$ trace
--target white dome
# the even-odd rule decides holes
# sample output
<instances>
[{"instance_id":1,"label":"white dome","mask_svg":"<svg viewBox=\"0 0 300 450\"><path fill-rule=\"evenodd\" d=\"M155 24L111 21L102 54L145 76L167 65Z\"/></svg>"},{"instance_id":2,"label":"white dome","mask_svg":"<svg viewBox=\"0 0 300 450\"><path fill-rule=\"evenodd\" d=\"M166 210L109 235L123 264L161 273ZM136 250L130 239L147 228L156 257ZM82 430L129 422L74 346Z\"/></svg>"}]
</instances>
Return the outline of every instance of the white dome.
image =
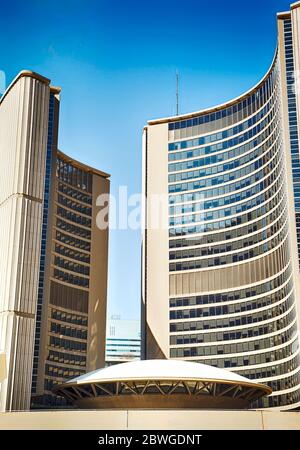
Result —
<instances>
[{"instance_id":1,"label":"white dome","mask_svg":"<svg viewBox=\"0 0 300 450\"><path fill-rule=\"evenodd\" d=\"M175 380L179 379L184 380L208 380L248 383L258 384L254 381L250 380L235 373L222 369L199 363L177 360L143 360L141 361L134 361L115 365L93 371L73 379L69 380L65 383L79 384L116 381L120 380L124 381L131 380L164 380Z\"/></svg>"},{"instance_id":2,"label":"white dome","mask_svg":"<svg viewBox=\"0 0 300 450\"><path fill-rule=\"evenodd\" d=\"M54 386L53 391L57 394L67 398L81 408L93 409L98 408L119 408L123 409L130 408L139 409L152 408L156 409L177 408L213 408L238 409L247 407L250 402L273 392L270 388L229 371L198 363L178 360L144 360L124 363L97 370L67 381L60 385Z\"/></svg>"}]
</instances>

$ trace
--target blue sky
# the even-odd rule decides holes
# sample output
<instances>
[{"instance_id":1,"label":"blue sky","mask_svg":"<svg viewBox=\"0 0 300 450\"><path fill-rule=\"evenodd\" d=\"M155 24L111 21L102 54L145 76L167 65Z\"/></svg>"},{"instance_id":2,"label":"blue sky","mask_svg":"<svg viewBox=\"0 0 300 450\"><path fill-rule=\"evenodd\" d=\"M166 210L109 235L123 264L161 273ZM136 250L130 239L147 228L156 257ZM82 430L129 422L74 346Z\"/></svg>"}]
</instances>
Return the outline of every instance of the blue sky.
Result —
<instances>
[{"instance_id":1,"label":"blue sky","mask_svg":"<svg viewBox=\"0 0 300 450\"><path fill-rule=\"evenodd\" d=\"M180 74L180 113L198 110L225 101L246 91L262 77L271 63L276 45L276 12L289 10L289 0L254 0L250 2L231 0L192 0L184 2L165 0L140 1L134 0L37 0L13 1L1 2L0 19L1 39L0 44L1 68L5 73L9 83L21 69L32 69L51 79L53 84L62 87L59 144L61 150L74 157L111 174L111 190L115 195L120 185L127 185L129 193L141 192L141 132L148 119L174 115L176 102L175 75L177 68ZM136 231L112 231L110 235L109 292L108 314L119 314L125 319L140 318L140 233Z\"/></svg>"}]
</instances>

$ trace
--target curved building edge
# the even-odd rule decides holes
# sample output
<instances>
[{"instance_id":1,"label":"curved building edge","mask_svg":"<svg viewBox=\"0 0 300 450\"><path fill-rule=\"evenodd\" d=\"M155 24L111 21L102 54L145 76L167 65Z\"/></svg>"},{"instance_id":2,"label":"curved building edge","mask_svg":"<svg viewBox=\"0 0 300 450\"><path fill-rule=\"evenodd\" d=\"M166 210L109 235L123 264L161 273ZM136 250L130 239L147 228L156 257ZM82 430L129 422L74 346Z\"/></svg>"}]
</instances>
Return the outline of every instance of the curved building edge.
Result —
<instances>
[{"instance_id":1,"label":"curved building edge","mask_svg":"<svg viewBox=\"0 0 300 450\"><path fill-rule=\"evenodd\" d=\"M224 109L224 108L232 106L237 103L243 100L252 94L262 86L269 75L272 71L275 65L278 54L278 48L277 46L271 65L267 71L260 80L255 85L245 92L232 99L220 104L197 111L167 117L158 119L152 119L146 122L150 125L165 123L174 122L181 120L189 119L200 116L205 114L210 113L216 112Z\"/></svg>"}]
</instances>

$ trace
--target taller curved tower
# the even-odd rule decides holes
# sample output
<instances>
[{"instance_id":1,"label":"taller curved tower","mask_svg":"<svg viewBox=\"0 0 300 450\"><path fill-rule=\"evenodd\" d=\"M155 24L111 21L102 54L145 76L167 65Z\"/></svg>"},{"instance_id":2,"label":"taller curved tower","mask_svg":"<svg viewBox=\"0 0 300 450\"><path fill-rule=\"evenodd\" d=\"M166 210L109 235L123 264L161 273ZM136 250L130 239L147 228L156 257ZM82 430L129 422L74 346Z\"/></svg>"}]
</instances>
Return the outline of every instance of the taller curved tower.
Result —
<instances>
[{"instance_id":1,"label":"taller curved tower","mask_svg":"<svg viewBox=\"0 0 300 450\"><path fill-rule=\"evenodd\" d=\"M300 183L299 138L300 103L298 94L300 90L300 1L292 5L289 12L278 14L278 46L271 68L261 81L252 89L243 95L222 105L199 112L163 119L149 121L144 130L144 188L146 203L144 211L145 225L143 240L143 319L144 325L143 349L145 358L175 358L196 361L227 369L269 385L274 393L254 406L290 409L300 406L300 368L299 345L300 310L299 259L300 249ZM159 195L161 223L157 226L153 219L157 214Z\"/></svg>"}]
</instances>

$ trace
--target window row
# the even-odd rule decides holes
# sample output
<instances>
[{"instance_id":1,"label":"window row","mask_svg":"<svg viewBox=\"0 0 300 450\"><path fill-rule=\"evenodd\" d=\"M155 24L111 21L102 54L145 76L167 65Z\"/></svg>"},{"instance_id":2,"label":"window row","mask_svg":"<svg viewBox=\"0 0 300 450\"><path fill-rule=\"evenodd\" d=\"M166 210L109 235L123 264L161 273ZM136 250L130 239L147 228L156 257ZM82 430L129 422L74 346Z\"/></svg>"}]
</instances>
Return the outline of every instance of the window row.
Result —
<instances>
[{"instance_id":1,"label":"window row","mask_svg":"<svg viewBox=\"0 0 300 450\"><path fill-rule=\"evenodd\" d=\"M255 152L240 159L226 164L215 165L211 167L174 173L168 175L168 182L171 183L179 182L193 179L198 178L206 177L222 173L227 172L228 178L226 181L230 181L241 177L261 167L271 159L271 158L276 152L279 146L278 144L273 146L265 148L265 152L263 152L261 148L255 149L259 153L258 157L250 157L255 155ZM247 160L242 164L242 159ZM240 166L244 167L237 170L233 170L241 167ZM279 141L277 139L277 144Z\"/></svg>"},{"instance_id":2,"label":"window row","mask_svg":"<svg viewBox=\"0 0 300 450\"><path fill-rule=\"evenodd\" d=\"M48 353L47 361L53 361L65 364L72 365L81 366L85 367L86 365L86 356L84 356L76 354L70 354L66 352L61 352L55 351L50 349Z\"/></svg>"},{"instance_id":3,"label":"window row","mask_svg":"<svg viewBox=\"0 0 300 450\"><path fill-rule=\"evenodd\" d=\"M199 134L215 132L220 129L235 126L229 129L231 134L229 135L237 134L241 130L249 128L259 121L267 112L274 101L274 98L277 94L277 90L275 93L275 83L272 90L272 93L270 89L269 95L264 94L261 96L248 97L248 99L235 104L228 108L221 109L218 111L208 114L204 114L198 117L186 120L177 121L173 123L169 123L169 137L177 139L183 138ZM251 115L252 117L238 125L234 125L244 120ZM267 86L268 82L266 82L265 88L267 91ZM249 100L253 97L253 101Z\"/></svg>"},{"instance_id":4,"label":"window row","mask_svg":"<svg viewBox=\"0 0 300 450\"><path fill-rule=\"evenodd\" d=\"M82 287L87 288L89 287L89 280L90 279L81 277L62 271L63 270L54 269L54 273L53 274L54 278L63 282Z\"/></svg>"},{"instance_id":5,"label":"window row","mask_svg":"<svg viewBox=\"0 0 300 450\"><path fill-rule=\"evenodd\" d=\"M210 319L197 322L188 322L186 326L182 327L182 324L178 323L170 323L170 331L173 332L183 331L201 330L205 330L221 328L235 327L254 324L271 319L275 319L288 311L295 303L294 294L292 294L282 303L268 309L257 312L252 312L248 315L235 316L226 318L212 319L212 317L227 314L235 314L228 312L228 305L207 308L207 310L203 310L202 308L181 310L172 310L170 313L170 320L187 320L197 318L207 317ZM268 302L268 306L272 306L272 303ZM278 302L280 299L279 295Z\"/></svg>"},{"instance_id":6,"label":"window row","mask_svg":"<svg viewBox=\"0 0 300 450\"><path fill-rule=\"evenodd\" d=\"M58 156L57 163L57 178L73 186L88 192L91 193L92 191L92 174L81 169L62 159Z\"/></svg>"},{"instance_id":7,"label":"window row","mask_svg":"<svg viewBox=\"0 0 300 450\"><path fill-rule=\"evenodd\" d=\"M292 343L284 347L277 349L275 349L270 352L266 352L254 355L244 355L240 357L221 358L215 359L209 359L199 360L200 363L204 363L209 365L213 365L212 362L217 362L216 367L223 368L236 368L244 366L249 366L262 364L275 363L279 360L286 358L295 354L299 347L297 338Z\"/></svg>"},{"instance_id":8,"label":"window row","mask_svg":"<svg viewBox=\"0 0 300 450\"><path fill-rule=\"evenodd\" d=\"M84 370L72 369L61 367L54 366L52 365L46 364L45 369L45 374L48 376L57 377L66 380L69 378L72 378L77 377L84 374L85 372Z\"/></svg>"},{"instance_id":9,"label":"window row","mask_svg":"<svg viewBox=\"0 0 300 450\"><path fill-rule=\"evenodd\" d=\"M238 226L256 219L266 214L274 208L284 197L284 190L281 188L277 195L274 197L269 202L255 210L237 217L233 217L233 218L216 222L208 223L210 222L205 222L199 225L195 225L183 227L170 228L169 233L170 237L174 236L178 236L187 234L202 233L208 233L212 231L217 230L229 228Z\"/></svg>"},{"instance_id":10,"label":"window row","mask_svg":"<svg viewBox=\"0 0 300 450\"><path fill-rule=\"evenodd\" d=\"M229 207L212 211L205 212L200 210L199 214L193 213L188 215L184 213L186 215L171 217L169 219L169 225L172 226L197 222L221 219L222 218L236 215L242 213L246 211L262 204L268 200L277 192L279 188L282 184L282 180L276 173L272 172L274 177L277 175L277 179L271 188L245 202ZM194 209L198 209L206 205L198 204L198 208L194 204ZM187 209L191 209L188 206Z\"/></svg>"},{"instance_id":11,"label":"window row","mask_svg":"<svg viewBox=\"0 0 300 450\"><path fill-rule=\"evenodd\" d=\"M91 219L84 216L79 215L73 212L59 206L57 206L57 215L61 217L77 224L85 226L90 228L92 223Z\"/></svg>"},{"instance_id":12,"label":"window row","mask_svg":"<svg viewBox=\"0 0 300 450\"><path fill-rule=\"evenodd\" d=\"M278 135L273 131L271 135L268 129L268 133L266 132L261 133L256 139L235 149L226 152L214 154L200 159L192 159L184 162L172 163L169 164L168 169L169 173L178 171L191 169L216 164L227 160L231 160L234 158L239 158L226 164L230 165L233 164L238 166L246 163L254 159L271 147L278 138ZM181 155L187 157L182 159L192 158L194 155L189 152L186 154ZM248 153L244 156L240 156L246 153ZM223 167L227 167L225 163Z\"/></svg>"},{"instance_id":13,"label":"window row","mask_svg":"<svg viewBox=\"0 0 300 450\"><path fill-rule=\"evenodd\" d=\"M58 256L54 256L54 265L61 268L77 273L79 273L86 276L89 276L90 272L90 268L88 266L82 265L72 261L70 261Z\"/></svg>"},{"instance_id":14,"label":"window row","mask_svg":"<svg viewBox=\"0 0 300 450\"><path fill-rule=\"evenodd\" d=\"M223 186L219 188L214 188L219 191L219 195L223 195L230 192L244 188L263 178L268 175L271 170L275 168L280 158L279 157L281 152L277 151L274 157L270 160L269 164L254 174L250 178L246 176L259 169L262 165L257 162L235 172L208 179L200 179L196 181L181 183L173 185L169 185L168 189L170 194L178 192L188 191L192 190L205 189L204 191L201 191L201 195L206 198L215 196L214 190L206 188L216 186L220 184L224 184L243 177L246 177L241 180Z\"/></svg>"},{"instance_id":15,"label":"window row","mask_svg":"<svg viewBox=\"0 0 300 450\"><path fill-rule=\"evenodd\" d=\"M89 194L78 190L73 187L72 187L61 182L58 182L58 191L61 192L66 195L89 205L92 205L92 196Z\"/></svg>"},{"instance_id":16,"label":"window row","mask_svg":"<svg viewBox=\"0 0 300 450\"><path fill-rule=\"evenodd\" d=\"M192 147L200 146L208 144L225 139L228 139L228 140L223 143L223 148L226 149L242 143L252 138L258 134L268 124L272 122L277 113L279 108L271 110L269 114L259 123L244 133L236 137L229 139L232 136L236 134L241 133L244 129L242 124L236 126L232 129L227 130L210 135L197 138L189 140L172 143L170 143L168 147L169 151L173 151L182 150ZM246 127L247 130L249 127Z\"/></svg>"},{"instance_id":17,"label":"window row","mask_svg":"<svg viewBox=\"0 0 300 450\"><path fill-rule=\"evenodd\" d=\"M276 135L277 137L279 128L278 123L279 122L274 120L265 127L265 129L252 140L242 145L225 152L228 147L227 141L222 142L209 146L198 148L183 151L173 152L175 153L170 152L168 155L168 161L172 162L177 161L205 156L209 158L220 157L226 159L230 159L243 154L253 149L267 139L270 139L270 136ZM219 152L221 154L214 155L212 154ZM208 159L208 163L209 162L214 160Z\"/></svg>"},{"instance_id":18,"label":"window row","mask_svg":"<svg viewBox=\"0 0 300 450\"><path fill-rule=\"evenodd\" d=\"M68 245L90 252L91 250L91 246L90 242L85 241L77 238L71 235L65 234L57 230L56 231L55 238L56 240Z\"/></svg>"},{"instance_id":19,"label":"window row","mask_svg":"<svg viewBox=\"0 0 300 450\"><path fill-rule=\"evenodd\" d=\"M69 326L64 325L53 322L51 322L50 327L50 332L65 336L72 337L77 339L81 339L86 340L87 338L87 330L85 329L73 328Z\"/></svg>"},{"instance_id":20,"label":"window row","mask_svg":"<svg viewBox=\"0 0 300 450\"><path fill-rule=\"evenodd\" d=\"M300 365L300 358L298 354L297 356L288 361L271 366L264 367L255 369L236 371L236 373L249 379L258 379L256 380L267 378L278 376L282 375L287 374L297 369L299 369Z\"/></svg>"},{"instance_id":21,"label":"window row","mask_svg":"<svg viewBox=\"0 0 300 450\"><path fill-rule=\"evenodd\" d=\"M54 336L50 336L49 343L50 347L57 347L65 349L68 351L86 352L87 348L87 344L83 342L75 341L61 338Z\"/></svg>"},{"instance_id":22,"label":"window row","mask_svg":"<svg viewBox=\"0 0 300 450\"><path fill-rule=\"evenodd\" d=\"M191 212L195 212L208 209L213 209L239 202L249 198L269 187L271 189L272 184L278 175L278 170L271 172L269 176L259 183L258 183L250 188L240 192L226 196L211 200L203 201L202 197L201 192L194 193L190 194L184 194L181 196L176 196L170 195L169 200L170 205L172 205L179 202L176 201L182 196L183 204L174 206L169 206L169 214L173 215ZM193 201L193 203L188 203L186 202Z\"/></svg>"},{"instance_id":23,"label":"window row","mask_svg":"<svg viewBox=\"0 0 300 450\"><path fill-rule=\"evenodd\" d=\"M179 272L175 273L169 272L169 287L170 297L175 296L189 295L187 293L208 293L212 291L219 292L227 290L239 289L242 286L260 283L264 280L266 281L270 278L278 274L286 268L287 264L291 261L290 243L287 238L277 249L254 260L252 259L239 264L235 264L223 267L219 266L213 268L197 271Z\"/></svg>"},{"instance_id":24,"label":"window row","mask_svg":"<svg viewBox=\"0 0 300 450\"><path fill-rule=\"evenodd\" d=\"M75 314L68 313L60 310L52 309L51 312L51 318L52 318L59 321L77 325L81 325L87 327L88 323L88 318L85 316L83 316Z\"/></svg>"},{"instance_id":25,"label":"window row","mask_svg":"<svg viewBox=\"0 0 300 450\"><path fill-rule=\"evenodd\" d=\"M291 265L289 264L285 271L271 280L245 289L240 289L233 291L206 295L202 295L174 298L170 298L169 304L170 308L175 307L202 305L236 301L261 295L274 290L280 287L288 280L287 287L283 287L284 292L289 292L293 286L293 282L291 278ZM261 301L263 299L257 299L257 301ZM246 307L247 301L245 305Z\"/></svg>"},{"instance_id":26,"label":"window row","mask_svg":"<svg viewBox=\"0 0 300 450\"><path fill-rule=\"evenodd\" d=\"M265 335L278 331L288 326L295 318L295 309L286 316L282 318L267 324L261 326L248 329L244 329L236 330L225 332L220 332L204 333L188 335L170 335L170 346L181 345L197 344L208 343L212 343L224 341L230 341L242 339L247 339L255 337L259 337Z\"/></svg>"},{"instance_id":27,"label":"window row","mask_svg":"<svg viewBox=\"0 0 300 450\"><path fill-rule=\"evenodd\" d=\"M55 253L59 253L59 254L67 257L73 259L83 262L88 263L90 263L90 255L85 253L82 253L78 251L62 245L60 245L56 243L54 249Z\"/></svg>"},{"instance_id":28,"label":"window row","mask_svg":"<svg viewBox=\"0 0 300 450\"><path fill-rule=\"evenodd\" d=\"M294 195L298 197L299 187L299 175L295 172L300 169L299 150L298 129L297 108L296 103L295 80L294 60L293 49L293 43L292 34L286 34L289 29L289 24L285 21L285 46L286 58L289 58L288 62L286 65L286 78L288 97L288 106L289 128L291 147L291 154L292 158ZM297 237L299 261L300 261L300 237L297 232ZM295 201L295 208L298 212L299 206L297 201ZM297 229L299 228L297 223Z\"/></svg>"},{"instance_id":29,"label":"window row","mask_svg":"<svg viewBox=\"0 0 300 450\"><path fill-rule=\"evenodd\" d=\"M81 213L90 216L92 215L92 208L89 206L78 203L73 200L69 199L70 198L63 196L65 195L58 194L58 203L71 209L79 213Z\"/></svg>"},{"instance_id":30,"label":"window row","mask_svg":"<svg viewBox=\"0 0 300 450\"><path fill-rule=\"evenodd\" d=\"M199 236L195 236L187 237L180 239L169 239L169 249L178 248L182 248L195 246L212 244L218 242L222 242L241 238L265 228L271 224L279 217L285 214L286 208L282 209L283 198L281 200L274 210L269 214L263 218L255 222L239 228L218 233L210 234L202 234Z\"/></svg>"},{"instance_id":31,"label":"window row","mask_svg":"<svg viewBox=\"0 0 300 450\"><path fill-rule=\"evenodd\" d=\"M242 353L257 351L268 349L272 349L273 347L285 344L293 338L297 332L297 323L288 330L278 335L253 341L242 343L218 345L212 345L200 347L196 347L170 348L170 357L196 357ZM261 358L261 362L257 362L256 364L264 363L264 353L255 355ZM249 359L252 357L248 354Z\"/></svg>"},{"instance_id":32,"label":"window row","mask_svg":"<svg viewBox=\"0 0 300 450\"><path fill-rule=\"evenodd\" d=\"M42 308L44 297L44 275L46 259L46 249L48 225L49 205L49 198L51 186L52 160L53 121L54 117L53 105L54 103L54 96L50 93L49 105L48 128L48 136L46 153L44 187L44 194L43 192L44 199L42 209L41 247L40 252L40 264L38 285L36 314L35 333L35 337L34 354L32 370L32 393L36 393L37 385L38 364L39 364L38 358L40 347L40 332L41 326Z\"/></svg>"},{"instance_id":33,"label":"window row","mask_svg":"<svg viewBox=\"0 0 300 450\"><path fill-rule=\"evenodd\" d=\"M217 257L187 261L172 263L169 264L169 271L179 271L199 269L218 266L231 264L244 261L251 259L268 252L272 250L285 240L288 233L288 228L286 225L281 232L280 232L269 241L255 247L247 250L243 252L239 252L235 254L226 255Z\"/></svg>"},{"instance_id":34,"label":"window row","mask_svg":"<svg viewBox=\"0 0 300 450\"><path fill-rule=\"evenodd\" d=\"M278 391L286 390L300 385L300 372L297 373L289 377L282 379L269 381L265 384L272 388L273 392Z\"/></svg>"},{"instance_id":35,"label":"window row","mask_svg":"<svg viewBox=\"0 0 300 450\"><path fill-rule=\"evenodd\" d=\"M91 240L91 231L84 228L82 228L66 222L63 220L57 217L56 222L56 227L62 230L80 237Z\"/></svg>"},{"instance_id":36,"label":"window row","mask_svg":"<svg viewBox=\"0 0 300 450\"><path fill-rule=\"evenodd\" d=\"M257 234L250 237L245 236L244 239L227 243L215 245L214 246L210 245L206 247L197 248L193 248L186 250L179 250L170 252L169 257L170 260L183 259L187 258L202 257L206 256L215 255L222 253L230 252L240 250L238 249L249 247L266 240L270 238L279 231L287 220L283 215L282 215L278 221L272 226Z\"/></svg>"},{"instance_id":37,"label":"window row","mask_svg":"<svg viewBox=\"0 0 300 450\"><path fill-rule=\"evenodd\" d=\"M300 390L298 390L285 394L281 394L277 396L267 397L260 399L255 402L251 403L251 408L267 408L284 406L288 405L292 405L299 402L300 400Z\"/></svg>"}]
</instances>

